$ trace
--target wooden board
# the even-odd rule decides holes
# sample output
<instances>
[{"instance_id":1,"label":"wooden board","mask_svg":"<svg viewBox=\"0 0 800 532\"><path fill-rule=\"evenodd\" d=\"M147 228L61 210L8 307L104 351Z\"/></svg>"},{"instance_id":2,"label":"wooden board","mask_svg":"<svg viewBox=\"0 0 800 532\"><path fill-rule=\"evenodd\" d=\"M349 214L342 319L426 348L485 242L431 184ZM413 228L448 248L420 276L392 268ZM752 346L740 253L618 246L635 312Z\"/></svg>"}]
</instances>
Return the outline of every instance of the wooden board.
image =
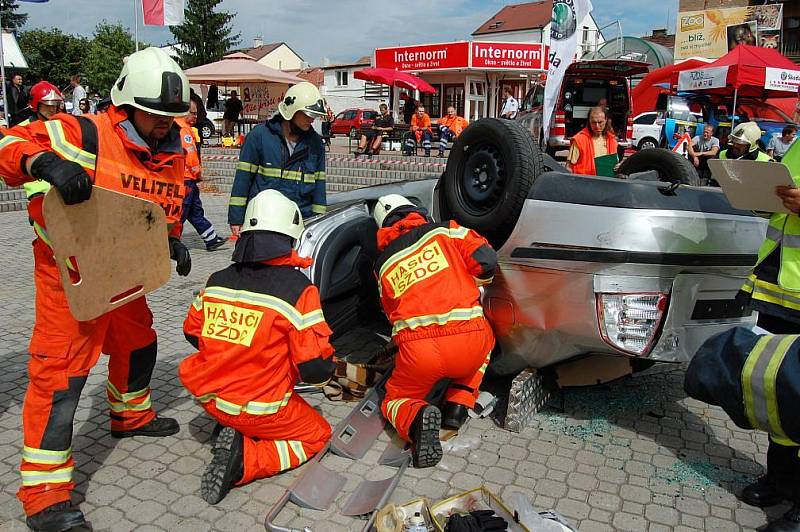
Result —
<instances>
[{"instance_id":1,"label":"wooden board","mask_svg":"<svg viewBox=\"0 0 800 532\"><path fill-rule=\"evenodd\" d=\"M158 204L98 187L94 187L90 199L76 205L66 206L54 187L45 196L43 210L45 222L72 315L81 322L94 319L158 288L169 281L171 270L165 212ZM71 278L67 263L68 257L76 264L79 278Z\"/></svg>"}]
</instances>

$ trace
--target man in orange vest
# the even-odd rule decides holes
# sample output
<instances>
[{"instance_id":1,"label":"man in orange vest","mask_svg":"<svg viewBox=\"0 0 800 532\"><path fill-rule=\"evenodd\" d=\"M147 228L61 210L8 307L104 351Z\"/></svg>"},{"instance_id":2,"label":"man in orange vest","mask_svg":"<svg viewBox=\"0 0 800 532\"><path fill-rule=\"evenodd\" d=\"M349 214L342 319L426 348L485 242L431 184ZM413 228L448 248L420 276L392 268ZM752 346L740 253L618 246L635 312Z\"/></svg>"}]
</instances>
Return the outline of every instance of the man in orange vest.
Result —
<instances>
[{"instance_id":1,"label":"man in orange vest","mask_svg":"<svg viewBox=\"0 0 800 532\"><path fill-rule=\"evenodd\" d=\"M425 111L424 107L420 105L411 119L409 132L406 136L404 151L407 155L411 155L416 149L418 144L422 142L425 152L426 157L430 156L431 142L432 137L430 116Z\"/></svg>"},{"instance_id":2,"label":"man in orange vest","mask_svg":"<svg viewBox=\"0 0 800 532\"><path fill-rule=\"evenodd\" d=\"M174 419L157 416L151 404L150 381L156 358L156 334L152 327L152 315L143 296L90 322L77 322L69 311L41 211L41 193L31 201L30 215L38 238L33 242L36 316L30 345L29 382L23 406L24 443L21 467L22 485L17 494L23 504L29 528L36 531L64 530L85 525L84 515L70 500L74 462L71 453L73 420L83 386L101 351L109 356L107 395L110 407L111 433L114 437L148 436L159 437L176 434L180 428ZM148 48L129 56L111 92L113 104L105 114L76 116L62 115L0 133L0 173L10 187L37 180L56 188L66 204L72 205L89 199L94 185L156 202L164 208L170 228L169 248L179 274L188 275L191 265L188 251L174 233L179 225L183 195L184 155L174 117L187 114L189 103L189 82L175 61L159 48Z\"/></svg>"},{"instance_id":3,"label":"man in orange vest","mask_svg":"<svg viewBox=\"0 0 800 532\"><path fill-rule=\"evenodd\" d=\"M273 188L258 193L247 205L242 228L233 255L234 264L211 275L205 288L195 300L184 323L184 335L198 351L180 363L179 375L184 385L221 427L214 446L214 456L202 478L201 495L210 505L220 502L232 487L270 476L301 465L322 449L330 438L331 428L324 418L292 390L298 379L322 387L329 380L335 367L332 359L333 349L328 340L332 333L323 316L318 290L299 269L310 267L312 260L297 255L292 246L304 230L302 213L296 204Z\"/></svg>"},{"instance_id":4,"label":"man in orange vest","mask_svg":"<svg viewBox=\"0 0 800 532\"><path fill-rule=\"evenodd\" d=\"M222 246L228 240L217 235L213 225L205 216L198 186L202 171L199 150L199 136L195 127L197 121L198 109L196 102L193 98L190 102L189 114L185 117L176 119L176 123L181 129L181 138L186 157L185 184L186 188L181 219L181 226L187 219L203 240L208 251L214 251Z\"/></svg>"},{"instance_id":5,"label":"man in orange vest","mask_svg":"<svg viewBox=\"0 0 800 532\"><path fill-rule=\"evenodd\" d=\"M374 217L379 228L377 235L379 255L375 265L383 309L393 327L393 339L399 349L392 375L387 382L382 411L401 437L412 444L412 459L415 467L431 467L443 456L438 434L441 426L458 430L466 419L467 410L473 406L496 339L483 314L478 287L491 282L496 265L496 253L482 236L453 222L431 223L424 211L402 196L392 194L379 198L374 210ZM434 385L443 378L451 378L442 410L424 400Z\"/></svg>"},{"instance_id":6,"label":"man in orange vest","mask_svg":"<svg viewBox=\"0 0 800 532\"><path fill-rule=\"evenodd\" d=\"M439 156L444 157L446 148L448 148L449 142L457 138L468 125L468 121L464 118L457 115L455 107L449 106L447 109L447 114L443 117L437 120L439 131Z\"/></svg>"},{"instance_id":7,"label":"man in orange vest","mask_svg":"<svg viewBox=\"0 0 800 532\"><path fill-rule=\"evenodd\" d=\"M597 175L597 171L594 158L617 153L618 143L604 107L594 107L590 110L587 126L572 137L566 165L567 170L576 174L591 175Z\"/></svg>"}]
</instances>

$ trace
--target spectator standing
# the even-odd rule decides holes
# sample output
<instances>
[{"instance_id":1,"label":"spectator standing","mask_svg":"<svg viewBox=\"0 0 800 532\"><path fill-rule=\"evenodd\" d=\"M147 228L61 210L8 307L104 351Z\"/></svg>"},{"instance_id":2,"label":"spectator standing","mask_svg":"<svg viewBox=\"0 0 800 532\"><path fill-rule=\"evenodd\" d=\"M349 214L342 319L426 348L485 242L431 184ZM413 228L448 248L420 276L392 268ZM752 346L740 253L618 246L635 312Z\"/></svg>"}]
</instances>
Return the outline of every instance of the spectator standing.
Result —
<instances>
[{"instance_id":1,"label":"spectator standing","mask_svg":"<svg viewBox=\"0 0 800 532\"><path fill-rule=\"evenodd\" d=\"M408 94L404 93L399 97L404 100L403 115L404 123L410 125L417 108L420 104L420 102L416 100Z\"/></svg>"},{"instance_id":2,"label":"spectator standing","mask_svg":"<svg viewBox=\"0 0 800 532\"><path fill-rule=\"evenodd\" d=\"M504 103L501 112L500 117L506 119L513 120L516 118L519 108L518 101L513 96L510 87L504 87L503 91Z\"/></svg>"},{"instance_id":3,"label":"spectator standing","mask_svg":"<svg viewBox=\"0 0 800 532\"><path fill-rule=\"evenodd\" d=\"M238 125L239 116L243 110L243 106L242 102L238 97L236 90L230 92L230 96L226 101L224 105L224 112L223 116L224 132L224 136L233 136L234 132L234 128Z\"/></svg>"},{"instance_id":4,"label":"spectator standing","mask_svg":"<svg viewBox=\"0 0 800 532\"><path fill-rule=\"evenodd\" d=\"M219 93L217 84L212 84L209 88L207 96L207 107L213 109L217 108L219 101Z\"/></svg>"},{"instance_id":5,"label":"spectator standing","mask_svg":"<svg viewBox=\"0 0 800 532\"><path fill-rule=\"evenodd\" d=\"M370 156L379 153L383 137L391 133L394 127L394 120L386 104L380 104L379 109L381 114L375 119L371 128L362 132L357 151L355 153L356 156L363 154Z\"/></svg>"},{"instance_id":6,"label":"spectator standing","mask_svg":"<svg viewBox=\"0 0 800 532\"><path fill-rule=\"evenodd\" d=\"M83 113L80 108L80 101L86 98L87 94L85 88L81 84L81 76L77 74L72 76L70 83L73 89L72 96L72 114L78 116L82 115Z\"/></svg>"},{"instance_id":7,"label":"spectator standing","mask_svg":"<svg viewBox=\"0 0 800 532\"><path fill-rule=\"evenodd\" d=\"M458 116L456 110L452 105L447 108L447 114L443 117L437 120L439 131L439 156L444 157L446 148L448 148L449 142L458 137L467 126L468 122L465 118Z\"/></svg>"},{"instance_id":8,"label":"spectator standing","mask_svg":"<svg viewBox=\"0 0 800 532\"><path fill-rule=\"evenodd\" d=\"M690 159L698 170L699 177L707 183L711 178L711 174L708 165L708 160L718 156L720 149L720 144L719 139L713 136L714 132L714 127L710 124L706 124L702 134L694 137L688 147L688 152ZM717 186L716 182L712 183Z\"/></svg>"},{"instance_id":9,"label":"spectator standing","mask_svg":"<svg viewBox=\"0 0 800 532\"><path fill-rule=\"evenodd\" d=\"M6 83L7 99L9 108L7 115L9 122L9 127L18 124L27 118L29 113L28 106L29 102L29 98L23 86L23 77L19 74L14 74L11 78L11 83Z\"/></svg>"},{"instance_id":10,"label":"spectator standing","mask_svg":"<svg viewBox=\"0 0 800 532\"><path fill-rule=\"evenodd\" d=\"M84 98L80 100L79 104L79 108L81 112L82 115L89 114L94 114L91 110L91 106L90 101L86 98Z\"/></svg>"},{"instance_id":11,"label":"spectator standing","mask_svg":"<svg viewBox=\"0 0 800 532\"><path fill-rule=\"evenodd\" d=\"M767 146L767 154L777 161L780 161L788 150L796 140L797 127L793 125L788 125L783 128L781 137L772 136Z\"/></svg>"},{"instance_id":12,"label":"spectator standing","mask_svg":"<svg viewBox=\"0 0 800 532\"><path fill-rule=\"evenodd\" d=\"M335 119L335 116L330 106L326 104L326 116L323 118L321 126L322 136L324 142L327 147L331 147L331 135L332 137L331 128L332 124Z\"/></svg>"},{"instance_id":13,"label":"spectator standing","mask_svg":"<svg viewBox=\"0 0 800 532\"><path fill-rule=\"evenodd\" d=\"M800 124L800 86L798 86L797 100L796 102L792 120L797 124Z\"/></svg>"},{"instance_id":14,"label":"spectator standing","mask_svg":"<svg viewBox=\"0 0 800 532\"><path fill-rule=\"evenodd\" d=\"M207 117L207 113L202 97L195 92L194 89L190 89L190 100L195 103L197 112L196 117L196 122L197 124L201 123L205 121Z\"/></svg>"},{"instance_id":15,"label":"spectator standing","mask_svg":"<svg viewBox=\"0 0 800 532\"><path fill-rule=\"evenodd\" d=\"M585 175L597 175L597 171L594 158L617 153L618 143L605 109L601 107L594 107L590 110L588 126L572 137L566 167L568 171Z\"/></svg>"}]
</instances>

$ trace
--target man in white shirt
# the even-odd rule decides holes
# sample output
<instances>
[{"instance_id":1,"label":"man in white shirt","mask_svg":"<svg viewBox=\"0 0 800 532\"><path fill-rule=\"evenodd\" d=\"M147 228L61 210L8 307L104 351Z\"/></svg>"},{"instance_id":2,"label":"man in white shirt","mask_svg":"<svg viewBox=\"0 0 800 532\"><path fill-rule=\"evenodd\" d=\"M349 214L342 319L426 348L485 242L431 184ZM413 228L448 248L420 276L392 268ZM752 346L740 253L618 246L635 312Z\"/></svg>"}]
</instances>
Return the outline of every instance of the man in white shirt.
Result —
<instances>
[{"instance_id":1,"label":"man in white shirt","mask_svg":"<svg viewBox=\"0 0 800 532\"><path fill-rule=\"evenodd\" d=\"M80 107L80 101L88 96L87 95L86 91L80 83L81 79L81 75L77 74L72 76L70 84L73 88L72 99L72 114L77 116L82 114Z\"/></svg>"},{"instance_id":2,"label":"man in white shirt","mask_svg":"<svg viewBox=\"0 0 800 532\"><path fill-rule=\"evenodd\" d=\"M516 118L519 107L519 105L517 101L512 95L511 89L508 87L504 87L503 91L504 101L503 108L502 106L500 117L512 120Z\"/></svg>"},{"instance_id":3,"label":"man in white shirt","mask_svg":"<svg viewBox=\"0 0 800 532\"><path fill-rule=\"evenodd\" d=\"M771 138L767 146L767 154L779 162L795 141L796 137L797 127L793 125L788 125L783 128L781 137L774 136Z\"/></svg>"}]
</instances>

